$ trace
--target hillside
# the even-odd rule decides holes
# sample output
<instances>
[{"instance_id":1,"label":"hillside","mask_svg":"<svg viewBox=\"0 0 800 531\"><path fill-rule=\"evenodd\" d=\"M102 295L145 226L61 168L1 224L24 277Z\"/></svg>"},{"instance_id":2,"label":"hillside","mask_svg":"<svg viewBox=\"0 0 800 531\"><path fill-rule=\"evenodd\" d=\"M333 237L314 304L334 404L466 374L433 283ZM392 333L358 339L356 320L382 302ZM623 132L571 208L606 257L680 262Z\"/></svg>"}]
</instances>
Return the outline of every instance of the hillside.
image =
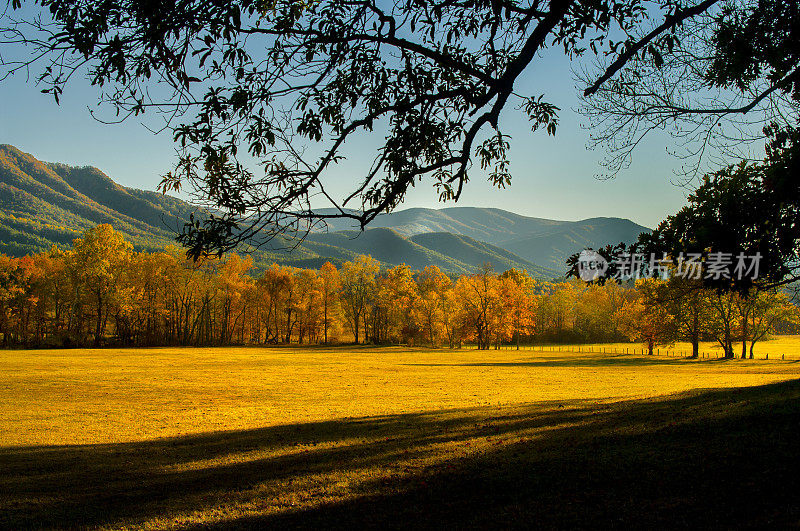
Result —
<instances>
[{"instance_id":1,"label":"hillside","mask_svg":"<svg viewBox=\"0 0 800 531\"><path fill-rule=\"evenodd\" d=\"M376 228L392 228L402 235L411 236L427 233L445 232L467 236L477 240L496 245L500 242L520 236L546 231L567 222L524 216L496 208L458 207L440 209L412 208L378 216L369 226ZM330 231L353 230L354 222L349 219L333 219L327 223Z\"/></svg>"},{"instance_id":2,"label":"hillside","mask_svg":"<svg viewBox=\"0 0 800 531\"><path fill-rule=\"evenodd\" d=\"M559 225L538 233L520 236L498 243L501 247L526 259L547 267L563 267L564 262L568 256L583 249L599 247L620 242L631 243L643 232L650 230L627 219L613 218L593 218L575 222L563 222Z\"/></svg>"},{"instance_id":3,"label":"hillside","mask_svg":"<svg viewBox=\"0 0 800 531\"><path fill-rule=\"evenodd\" d=\"M523 259L536 264L561 271L568 256L588 247L595 248L609 244L634 242L639 234L651 230L627 219L619 218L594 218L577 221L560 221L525 216L494 208L454 207L436 210L423 208L414 208L378 216L369 226L390 228L417 241L418 235L433 233L447 233L469 237L503 249ZM352 220L332 220L328 229L333 231L352 229Z\"/></svg>"},{"instance_id":4,"label":"hillside","mask_svg":"<svg viewBox=\"0 0 800 531\"><path fill-rule=\"evenodd\" d=\"M370 254L381 262L393 264L404 263L415 269L421 269L429 265L436 265L441 269L452 273L463 274L473 273L476 267L486 262L491 263L499 272L510 268L525 269L534 276L540 278L552 278L560 274L560 270L549 270L512 254L497 247L466 237L445 233L431 233L408 238L391 229L385 228L373 228L363 232L355 231L341 231L308 235L303 247L314 251L321 255L325 255L325 246L331 249L345 249L352 254Z\"/></svg>"},{"instance_id":5,"label":"hillside","mask_svg":"<svg viewBox=\"0 0 800 531\"><path fill-rule=\"evenodd\" d=\"M162 248L173 241L175 235L193 208L189 204L171 197L122 187L95 168L44 163L12 146L0 145L0 252L16 256L48 249L53 245L64 247L86 229L101 223L109 223L124 234L137 249L149 251Z\"/></svg>"},{"instance_id":6,"label":"hillside","mask_svg":"<svg viewBox=\"0 0 800 531\"><path fill-rule=\"evenodd\" d=\"M124 234L137 251L156 251L174 243L174 238L195 207L187 202L165 195L123 187L94 167L73 167L62 164L42 162L12 146L0 144L0 253L17 256L48 250L53 245L65 248L86 229L107 222ZM262 266L275 262L300 267L317 267L329 260L338 265L360 254L370 254L387 266L405 263L414 268L434 265L451 274L469 273L486 261L501 271L512 267L526 269L535 277L548 279L561 274L562 266L548 270L498 247L461 235L430 231L422 235L379 227L362 232L349 230L310 234L300 245L286 244L281 247L295 247L291 253L275 248L270 251L258 250L252 253L257 265Z\"/></svg>"}]
</instances>

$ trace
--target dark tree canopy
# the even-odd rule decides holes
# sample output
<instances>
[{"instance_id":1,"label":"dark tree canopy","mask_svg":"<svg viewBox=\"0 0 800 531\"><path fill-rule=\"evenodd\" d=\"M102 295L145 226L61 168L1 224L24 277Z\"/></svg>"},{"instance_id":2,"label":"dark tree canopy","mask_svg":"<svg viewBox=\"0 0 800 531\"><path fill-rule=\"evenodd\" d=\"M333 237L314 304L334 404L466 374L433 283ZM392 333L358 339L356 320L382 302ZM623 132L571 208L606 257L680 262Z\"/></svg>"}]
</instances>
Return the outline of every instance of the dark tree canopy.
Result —
<instances>
[{"instance_id":1,"label":"dark tree canopy","mask_svg":"<svg viewBox=\"0 0 800 531\"><path fill-rule=\"evenodd\" d=\"M800 279L800 186L798 161L800 141L800 7L796 0L721 1L717 9L708 10L679 26L673 43L657 62L646 63L641 56L631 57L615 76L602 84L592 84L585 92L583 111L600 125L594 129L595 141L609 149L608 169L611 174L626 166L634 149L646 135L655 130L670 132L679 141L676 153L688 162L683 169L686 185L700 183L690 196L688 206L664 221L652 235L644 235L633 250L647 254L667 252L674 259L683 253L720 252L761 256L760 277L755 287L789 283ZM747 293L755 284L749 279L706 278L704 283L722 290L733 289ZM589 84L593 78L589 73L583 77Z\"/></svg>"},{"instance_id":2,"label":"dark tree canopy","mask_svg":"<svg viewBox=\"0 0 800 531\"><path fill-rule=\"evenodd\" d=\"M457 200L475 164L486 170L495 186L510 184L508 142L499 119L504 108L517 107L530 118L532 128L555 134L559 111L545 95L516 93L514 82L546 47L559 48L570 58L591 55L601 65L587 80L586 95L597 93L604 103L632 71L656 72L673 52L696 44L683 28L697 18L720 17L718 27L732 47L738 42L738 10L729 15L712 0L579 0L174 0L161 2L132 0L11 0L1 23L5 43L26 44L33 58L4 63L7 72L34 66L41 86L57 99L73 75L86 73L121 119L148 111L164 114L181 154L179 165L162 182L165 190L187 187L198 192L216 214L190 224L182 237L193 255L229 249L242 240L262 241L283 233L301 231L330 216L355 218L363 227L379 213L396 208L410 187L422 181L434 186L441 200ZM362 133L381 138L372 167L355 178L347 197L333 197L326 188L326 176ZM763 61L770 64L768 71L743 67L752 53L733 65L721 64L710 82L727 85L726 71L740 79L771 75L776 54L765 49ZM311 199L326 198L334 209L321 214L311 210Z\"/></svg>"},{"instance_id":3,"label":"dark tree canopy","mask_svg":"<svg viewBox=\"0 0 800 531\"><path fill-rule=\"evenodd\" d=\"M702 185L689 197L689 205L667 219L652 233L641 236L638 248L644 252L668 252L672 257L690 253L721 252L743 253L748 256L760 256L758 279L750 276L739 278L734 274L735 260L731 263L726 277L705 279L705 284L722 290L733 289L747 293L754 285L773 286L796 280L800 265L800 235L797 224L800 214L800 202L787 200L773 189L770 181L771 169L769 164L740 164L704 178Z\"/></svg>"}]
</instances>

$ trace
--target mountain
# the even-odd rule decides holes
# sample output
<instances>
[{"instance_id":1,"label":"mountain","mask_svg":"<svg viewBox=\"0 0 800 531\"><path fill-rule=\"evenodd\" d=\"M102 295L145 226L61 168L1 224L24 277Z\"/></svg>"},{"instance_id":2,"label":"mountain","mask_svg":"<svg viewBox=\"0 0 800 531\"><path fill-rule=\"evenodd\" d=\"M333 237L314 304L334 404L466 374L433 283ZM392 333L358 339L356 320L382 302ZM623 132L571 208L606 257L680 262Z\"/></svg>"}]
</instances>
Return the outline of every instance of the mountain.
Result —
<instances>
[{"instance_id":1,"label":"mountain","mask_svg":"<svg viewBox=\"0 0 800 531\"><path fill-rule=\"evenodd\" d=\"M369 254L382 262L392 264L405 263L415 269L421 269L428 265L437 265L440 269L457 274L473 273L476 267L487 262L491 263L497 271L502 271L512 268L525 269L535 277L548 279L561 275L560 270L551 270L525 260L505 250L468 237L446 233L426 233L409 238L390 228L373 228L363 232L355 231L344 231L310 234L304 242L304 248L317 252L320 256L339 257L332 254L339 250L344 250L353 254Z\"/></svg>"},{"instance_id":2,"label":"mountain","mask_svg":"<svg viewBox=\"0 0 800 531\"><path fill-rule=\"evenodd\" d=\"M186 202L160 194L122 187L95 168L44 163L12 146L0 145L0 252L16 256L48 249L53 245L66 246L86 229L102 223L109 223L124 234L137 249L144 250L160 249L173 240L178 229L194 208Z\"/></svg>"},{"instance_id":3,"label":"mountain","mask_svg":"<svg viewBox=\"0 0 800 531\"><path fill-rule=\"evenodd\" d=\"M85 230L101 223L109 223L132 243L137 251L155 251L174 243L174 238L195 207L187 202L165 195L123 187L96 168L42 162L12 146L0 144L0 253L17 256L48 250L54 245L65 248ZM303 242L274 242L272 250L257 250L251 253L257 265L262 267L273 262L300 267L318 267L329 260L338 265L361 254L370 254L387 266L405 263L416 269L434 264L450 274L469 273L484 262L491 262L499 272L512 267L526 269L535 277L549 279L561 274L562 266L552 269L540 266L499 247L450 230L449 226L443 225L440 231L429 230L412 233L379 226L363 232L347 230L309 234ZM276 247L295 248L289 254Z\"/></svg>"},{"instance_id":4,"label":"mountain","mask_svg":"<svg viewBox=\"0 0 800 531\"><path fill-rule=\"evenodd\" d=\"M564 224L533 234L520 236L497 243L499 246L526 259L547 267L562 267L567 257L574 253L587 248L596 248L621 242L630 243L635 241L641 233L651 230L626 219L614 218L592 218L575 222L561 222Z\"/></svg>"},{"instance_id":5,"label":"mountain","mask_svg":"<svg viewBox=\"0 0 800 531\"><path fill-rule=\"evenodd\" d=\"M548 230L566 222L524 216L495 208L461 207L452 207L442 209L412 208L387 214L380 214L369 226L373 228L391 228L406 236L413 236L426 233L447 232L466 236L493 244L516 237ZM356 228L352 219L333 219L328 222L328 231L352 230ZM332 213L333 209L322 209L320 213Z\"/></svg>"},{"instance_id":6,"label":"mountain","mask_svg":"<svg viewBox=\"0 0 800 531\"><path fill-rule=\"evenodd\" d=\"M562 271L567 256L586 248L593 248L621 242L630 243L636 240L639 234L651 230L624 218L594 218L577 221L561 221L524 216L495 208L454 207L441 209L413 208L378 216L369 226L390 228L400 234L415 239L420 235L434 233L446 233L465 236L493 245L535 264ZM328 222L328 230L336 231L352 229L352 220L335 219Z\"/></svg>"}]
</instances>

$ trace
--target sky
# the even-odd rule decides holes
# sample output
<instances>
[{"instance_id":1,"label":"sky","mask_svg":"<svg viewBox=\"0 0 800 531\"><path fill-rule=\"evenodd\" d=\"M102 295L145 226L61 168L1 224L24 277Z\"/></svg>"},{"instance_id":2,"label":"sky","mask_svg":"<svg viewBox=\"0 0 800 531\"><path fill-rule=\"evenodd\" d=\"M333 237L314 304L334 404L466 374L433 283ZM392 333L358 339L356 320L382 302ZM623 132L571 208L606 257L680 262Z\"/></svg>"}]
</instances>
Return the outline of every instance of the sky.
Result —
<instances>
[{"instance_id":1,"label":"sky","mask_svg":"<svg viewBox=\"0 0 800 531\"><path fill-rule=\"evenodd\" d=\"M510 187L500 190L493 188L478 170L473 173L459 203L439 203L433 186L422 183L413 188L400 208L423 207L475 206L500 208L524 215L562 220L576 220L594 217L625 217L650 228L685 205L688 190L673 183L680 162L667 154L668 139L652 136L635 152L631 166L613 179L599 179L604 152L587 150L589 131L576 110L579 100L571 63L563 54L546 52L531 65L516 83L515 92L528 95L544 94L546 100L560 107L558 132L554 138L541 131L532 132L525 117L512 107L503 112L504 132L512 136L510 156L513 181ZM156 135L148 129L158 126L158 122L147 117L144 122L131 120L118 124L104 124L92 118L88 109L97 109L98 91L80 78L67 87L57 106L51 95L42 94L33 80L20 73L0 83L0 143L13 145L43 161L96 166L123 186L155 190L162 176L174 166L176 155L169 130ZM332 171L331 182L342 190L358 181L359 171L375 156L368 143L364 149L353 149L351 158ZM101 109L101 114L110 115L110 109Z\"/></svg>"}]
</instances>

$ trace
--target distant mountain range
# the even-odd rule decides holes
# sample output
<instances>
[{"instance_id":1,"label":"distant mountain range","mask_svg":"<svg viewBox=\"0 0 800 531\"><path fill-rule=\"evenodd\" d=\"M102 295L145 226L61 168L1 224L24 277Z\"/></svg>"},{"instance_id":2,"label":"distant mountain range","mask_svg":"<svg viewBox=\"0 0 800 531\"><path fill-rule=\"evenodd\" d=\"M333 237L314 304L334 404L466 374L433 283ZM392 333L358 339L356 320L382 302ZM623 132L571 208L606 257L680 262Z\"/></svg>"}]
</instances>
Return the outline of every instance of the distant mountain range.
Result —
<instances>
[{"instance_id":1,"label":"distant mountain range","mask_svg":"<svg viewBox=\"0 0 800 531\"><path fill-rule=\"evenodd\" d=\"M627 219L606 217L585 219L580 221L561 221L523 216L497 208L454 207L439 209L414 208L378 216L369 226L390 228L402 235L414 239L421 235L440 232L469 237L501 248L533 263L562 271L567 256L586 248L593 248L621 242L629 243L635 241L640 233L651 230ZM336 219L328 223L328 230L333 231L352 229L352 220Z\"/></svg>"},{"instance_id":2,"label":"distant mountain range","mask_svg":"<svg viewBox=\"0 0 800 531\"><path fill-rule=\"evenodd\" d=\"M349 220L334 220L328 223L328 230L312 233L292 252L259 250L252 253L257 264L261 266L274 262L301 267L317 267L328 260L338 265L360 254L370 254L387 266L405 263L414 268L436 265L450 274L468 273L487 261L500 271L513 267L527 270L536 277L549 279L563 274L565 257L583 248L634 240L640 232L650 230L624 218L598 218L569 222L527 217L492 208L453 207L438 210L414 208L380 216L363 233L354 229ZM53 245L66 247L86 229L101 223L108 223L124 234L137 250L154 251L173 243L175 236L196 207L179 199L156 193L123 187L96 168L42 162L10 145L0 145L0 252L14 256L47 250Z\"/></svg>"}]
</instances>

